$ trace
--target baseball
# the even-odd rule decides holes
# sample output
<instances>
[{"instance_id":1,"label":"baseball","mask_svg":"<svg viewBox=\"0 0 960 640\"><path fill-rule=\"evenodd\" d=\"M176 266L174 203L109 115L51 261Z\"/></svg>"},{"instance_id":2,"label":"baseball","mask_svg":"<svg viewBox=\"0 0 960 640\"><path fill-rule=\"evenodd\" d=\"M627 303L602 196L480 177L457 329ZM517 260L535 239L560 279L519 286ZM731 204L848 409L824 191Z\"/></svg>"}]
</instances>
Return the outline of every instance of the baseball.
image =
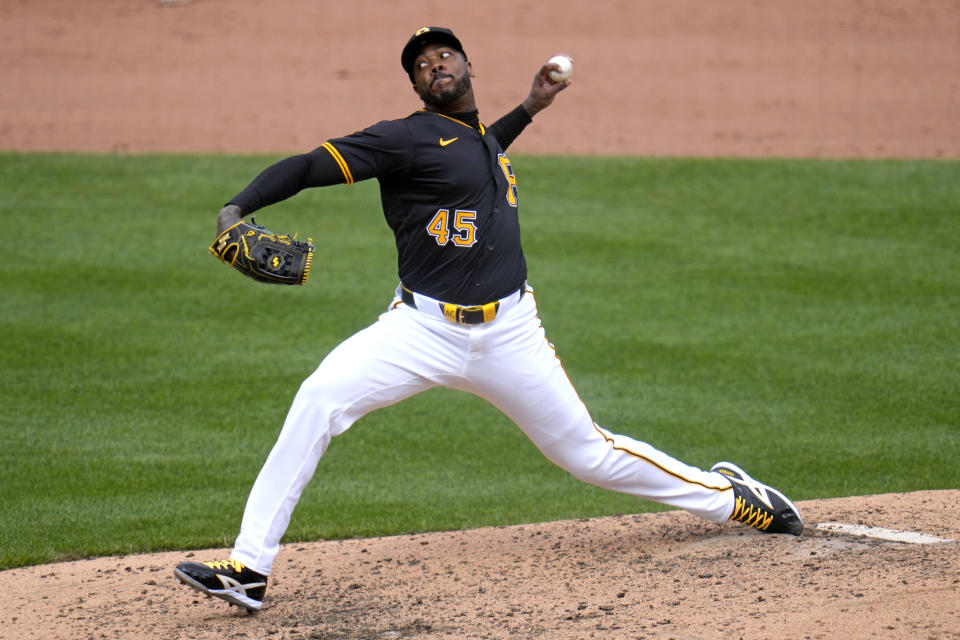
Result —
<instances>
[{"instance_id":1,"label":"baseball","mask_svg":"<svg viewBox=\"0 0 960 640\"><path fill-rule=\"evenodd\" d=\"M561 70L550 70L548 74L551 80L555 82L562 82L570 78L573 73L573 66L572 59L566 55L559 54L552 57L548 60L548 64L555 64L559 66Z\"/></svg>"}]
</instances>

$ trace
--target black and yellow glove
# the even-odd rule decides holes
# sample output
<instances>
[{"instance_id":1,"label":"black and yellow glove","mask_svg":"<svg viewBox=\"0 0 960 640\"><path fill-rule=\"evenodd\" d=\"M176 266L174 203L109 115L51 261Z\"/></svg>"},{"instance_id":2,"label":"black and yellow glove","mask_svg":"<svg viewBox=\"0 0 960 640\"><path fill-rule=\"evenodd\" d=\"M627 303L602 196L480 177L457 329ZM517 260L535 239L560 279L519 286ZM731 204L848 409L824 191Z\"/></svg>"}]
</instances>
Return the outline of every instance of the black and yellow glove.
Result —
<instances>
[{"instance_id":1,"label":"black and yellow glove","mask_svg":"<svg viewBox=\"0 0 960 640\"><path fill-rule=\"evenodd\" d=\"M276 284L303 285L308 278L314 250L309 237L305 243L287 235L278 235L260 226L242 220L221 233L209 248L210 252L219 259L249 277L260 282Z\"/></svg>"}]
</instances>

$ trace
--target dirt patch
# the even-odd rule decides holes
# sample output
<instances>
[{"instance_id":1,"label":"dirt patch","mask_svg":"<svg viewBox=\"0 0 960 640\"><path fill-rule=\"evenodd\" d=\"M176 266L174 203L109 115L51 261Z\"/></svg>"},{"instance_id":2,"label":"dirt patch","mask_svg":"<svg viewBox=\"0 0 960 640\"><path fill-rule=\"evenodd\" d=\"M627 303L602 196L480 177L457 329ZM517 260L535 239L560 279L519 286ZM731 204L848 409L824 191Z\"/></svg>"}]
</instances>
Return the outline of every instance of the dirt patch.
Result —
<instances>
[{"instance_id":1,"label":"dirt patch","mask_svg":"<svg viewBox=\"0 0 960 640\"><path fill-rule=\"evenodd\" d=\"M765 535L735 524L711 525L680 511L373 539L287 544L280 552L263 611L250 615L189 589L175 580L171 568L188 556L200 560L226 557L227 549L103 558L0 572L0 581L8 602L1 617L0 638L78 640L92 638L287 638L291 639L590 638L839 638L960 639L960 552L960 491L929 491L798 503L809 526L804 536ZM920 545L833 534L815 527L828 521L921 532L954 541Z\"/></svg>"},{"instance_id":2,"label":"dirt patch","mask_svg":"<svg viewBox=\"0 0 960 640\"><path fill-rule=\"evenodd\" d=\"M419 107L398 63L400 44L422 22L452 26L462 38L474 68L482 118L489 122L521 101L537 64L555 52L571 52L577 60L576 84L519 139L513 150L522 152L715 156L960 157L960 2L821 0L765 3L638 0L596 3L489 0L482 3L425 3L418 14L408 4L363 0L341 3L294 0L97 1L7 0L0 4L0 150L298 152L385 118L399 117ZM0 617L0 638L426 638L960 638L960 558L956 542L915 546L810 530L801 538L762 535L736 526L710 525L676 512L410 536L286 545L280 555L262 613L251 616L196 594L175 581L170 570L186 553L105 558L1 572L0 585L9 600ZM960 540L960 491L937 491L800 503L809 523L834 521L916 531ZM196 559L223 558L223 550L193 553Z\"/></svg>"},{"instance_id":3,"label":"dirt patch","mask_svg":"<svg viewBox=\"0 0 960 640\"><path fill-rule=\"evenodd\" d=\"M478 3L436 2L411 3L357 0L348 3L311 0L200 0L166 3L149 0L4 0L0 5L0 149L120 151L303 151L382 119L404 116L420 105L399 65L399 50L411 32L425 22L452 26L463 40L474 69L481 117L489 122L521 102L538 64L557 51L569 51L576 59L575 85L515 143L514 151L558 153L754 156L875 156L960 157L960 0L800 0L796 2L616 0L603 2L492 0Z\"/></svg>"}]
</instances>

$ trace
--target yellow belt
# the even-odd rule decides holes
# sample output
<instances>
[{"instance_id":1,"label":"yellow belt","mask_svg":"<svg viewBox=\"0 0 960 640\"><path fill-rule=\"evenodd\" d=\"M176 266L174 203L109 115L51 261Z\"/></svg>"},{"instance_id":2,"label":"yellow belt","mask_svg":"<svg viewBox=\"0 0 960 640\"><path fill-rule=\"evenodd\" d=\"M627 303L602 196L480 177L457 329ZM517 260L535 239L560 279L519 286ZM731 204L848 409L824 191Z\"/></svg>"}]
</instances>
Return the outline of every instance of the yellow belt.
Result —
<instances>
[{"instance_id":1,"label":"yellow belt","mask_svg":"<svg viewBox=\"0 0 960 640\"><path fill-rule=\"evenodd\" d=\"M499 300L481 305L465 306L451 303L437 302L444 318L453 323L465 325L471 325L487 323L495 319L500 306ZM413 308L417 308L413 293L401 284L401 298L404 303Z\"/></svg>"}]
</instances>

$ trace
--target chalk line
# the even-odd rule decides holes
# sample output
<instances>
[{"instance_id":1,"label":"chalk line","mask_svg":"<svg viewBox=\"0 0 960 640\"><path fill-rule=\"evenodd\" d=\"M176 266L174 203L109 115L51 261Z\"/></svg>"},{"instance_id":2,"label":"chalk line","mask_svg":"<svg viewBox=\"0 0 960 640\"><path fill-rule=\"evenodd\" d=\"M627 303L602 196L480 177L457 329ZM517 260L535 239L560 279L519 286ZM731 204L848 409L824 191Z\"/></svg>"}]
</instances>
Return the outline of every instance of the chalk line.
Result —
<instances>
[{"instance_id":1,"label":"chalk line","mask_svg":"<svg viewBox=\"0 0 960 640\"><path fill-rule=\"evenodd\" d=\"M891 541L912 544L936 544L954 542L954 540L911 531L907 531L834 522L823 522L816 525L816 529L825 530L857 536L874 538Z\"/></svg>"}]
</instances>

